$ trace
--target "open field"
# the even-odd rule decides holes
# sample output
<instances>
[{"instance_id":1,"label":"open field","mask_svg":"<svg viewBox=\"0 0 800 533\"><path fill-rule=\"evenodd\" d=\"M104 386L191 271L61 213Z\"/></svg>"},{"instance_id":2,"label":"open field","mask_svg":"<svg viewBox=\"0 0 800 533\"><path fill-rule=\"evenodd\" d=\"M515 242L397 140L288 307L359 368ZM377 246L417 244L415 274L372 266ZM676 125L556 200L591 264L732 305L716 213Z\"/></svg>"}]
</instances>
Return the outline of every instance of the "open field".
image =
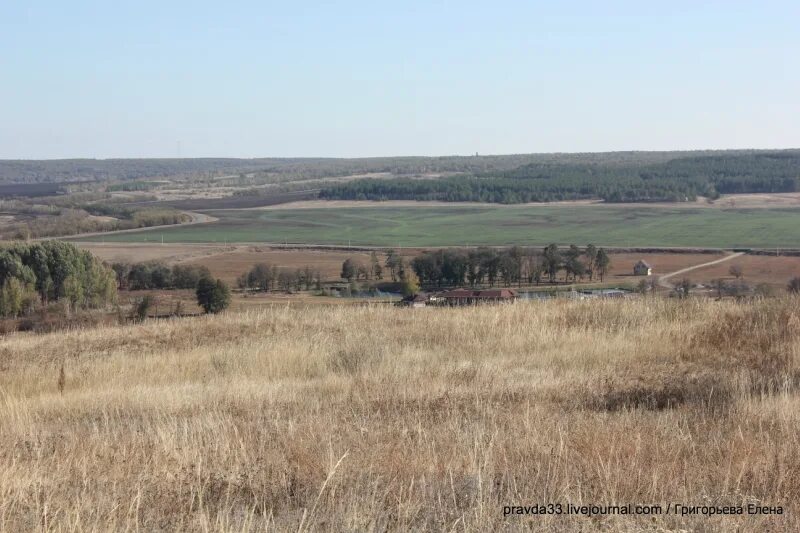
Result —
<instances>
[{"instance_id":1,"label":"open field","mask_svg":"<svg viewBox=\"0 0 800 533\"><path fill-rule=\"evenodd\" d=\"M284 250L253 246L248 246L204 259L204 258L189 261L185 263L207 266L215 277L219 277L229 282L233 282L241 274L247 271L257 263L267 263L285 269L301 269L309 265L315 270L320 272L325 280L338 280L342 269L342 263L349 258L353 258L364 264L369 264L370 254L365 252L355 251L295 250ZM386 256L381 253L378 258L383 262Z\"/></svg>"},{"instance_id":2,"label":"open field","mask_svg":"<svg viewBox=\"0 0 800 533\"><path fill-rule=\"evenodd\" d=\"M307 530L478 531L531 529L558 531L727 530L796 531L800 524L800 402L798 396L800 345L800 301L792 299L747 302L644 298L627 301L543 302L494 307L413 310L384 307L275 307L249 312L37 335L13 334L0 339L0 528L8 530ZM565 516L503 517L503 506L536 503L586 504L743 505L744 515L683 516L673 513L654 516ZM782 516L747 514L747 504L784 508ZM60 365L66 370L62 395L57 387Z\"/></svg>"},{"instance_id":3,"label":"open field","mask_svg":"<svg viewBox=\"0 0 800 533\"><path fill-rule=\"evenodd\" d=\"M781 288L785 288L789 280L793 277L800 276L800 257L776 256L744 255L732 261L694 271L688 275L693 281L705 283L718 278L733 279L729 272L731 266L736 265L742 268L744 281L752 284L759 283L764 283Z\"/></svg>"},{"instance_id":4,"label":"open field","mask_svg":"<svg viewBox=\"0 0 800 533\"><path fill-rule=\"evenodd\" d=\"M221 210L208 212L219 218L218 222L95 237L90 240L112 242L151 242L155 241L199 243L268 242L402 246L493 245L521 244L544 245L552 242L585 244L592 243L603 246L680 246L718 248L743 247L800 247L800 209L710 209L678 206L670 208L588 206L510 207L472 206L468 207L407 207L274 210Z\"/></svg>"},{"instance_id":5,"label":"open field","mask_svg":"<svg viewBox=\"0 0 800 533\"><path fill-rule=\"evenodd\" d=\"M90 251L104 261L111 263L120 262L164 261L170 264L201 257L205 257L223 253L235 247L209 244L209 245L196 244L192 245L165 245L150 243L82 243L78 246Z\"/></svg>"},{"instance_id":6,"label":"open field","mask_svg":"<svg viewBox=\"0 0 800 533\"><path fill-rule=\"evenodd\" d=\"M341 272L342 263L350 257L369 263L370 253L361 251L305 249L284 249L265 246L233 245L147 244L115 244L79 243L80 248L88 250L106 262L134 262L155 260L171 264L180 263L207 266L214 276L224 279L227 283L234 283L237 277L248 270L257 263L266 263L288 269L299 269L309 266L321 272L325 279L337 280ZM384 262L385 254L379 252L379 258Z\"/></svg>"}]
</instances>

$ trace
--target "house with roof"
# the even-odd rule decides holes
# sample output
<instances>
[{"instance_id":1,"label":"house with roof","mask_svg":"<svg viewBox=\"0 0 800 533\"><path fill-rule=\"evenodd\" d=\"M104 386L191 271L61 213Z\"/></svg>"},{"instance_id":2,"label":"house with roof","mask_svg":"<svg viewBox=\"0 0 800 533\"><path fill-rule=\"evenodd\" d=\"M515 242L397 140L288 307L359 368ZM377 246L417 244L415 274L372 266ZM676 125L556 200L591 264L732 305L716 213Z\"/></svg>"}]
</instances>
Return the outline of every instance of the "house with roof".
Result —
<instances>
[{"instance_id":1,"label":"house with roof","mask_svg":"<svg viewBox=\"0 0 800 533\"><path fill-rule=\"evenodd\" d=\"M402 306L417 308L425 307L431 302L431 298L429 294L425 293L417 293L412 295L407 296L402 299L399 304Z\"/></svg>"},{"instance_id":2,"label":"house with roof","mask_svg":"<svg viewBox=\"0 0 800 533\"><path fill-rule=\"evenodd\" d=\"M650 276L652 273L652 266L643 260L640 260L634 265L633 270L633 276Z\"/></svg>"}]
</instances>

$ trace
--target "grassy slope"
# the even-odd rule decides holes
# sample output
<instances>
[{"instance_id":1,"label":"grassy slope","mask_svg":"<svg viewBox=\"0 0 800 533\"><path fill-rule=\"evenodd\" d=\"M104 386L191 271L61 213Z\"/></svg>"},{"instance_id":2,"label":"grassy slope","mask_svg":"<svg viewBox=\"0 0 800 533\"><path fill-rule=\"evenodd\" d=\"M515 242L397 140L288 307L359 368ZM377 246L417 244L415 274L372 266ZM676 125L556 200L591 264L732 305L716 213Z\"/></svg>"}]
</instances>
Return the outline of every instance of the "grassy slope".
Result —
<instances>
[{"instance_id":1,"label":"grassy slope","mask_svg":"<svg viewBox=\"0 0 800 533\"><path fill-rule=\"evenodd\" d=\"M385 307L296 309L282 306L257 312L36 336L15 333L0 342L0 529L194 529L249 530L271 525L280 530L461 530L534 529L638 531L644 528L797 531L800 508L800 403L796 390L800 349L800 300L747 303L646 299L624 302L555 302L466 309L402 309ZM503 519L502 505L558 502L737 504L753 501L788 507L783 517L648 517ZM56 390L61 362L67 369L64 395Z\"/></svg>"},{"instance_id":2,"label":"grassy slope","mask_svg":"<svg viewBox=\"0 0 800 533\"><path fill-rule=\"evenodd\" d=\"M568 207L562 206L520 207L476 206L472 207L390 207L281 210L233 210L212 212L222 220L214 224L165 229L150 233L133 233L102 237L106 241L136 242L160 240L163 234L164 242L299 242L325 244L347 244L412 246L498 244L594 243L610 246L800 247L800 211L788 209L722 210L684 207L668 208L634 207Z\"/></svg>"}]
</instances>

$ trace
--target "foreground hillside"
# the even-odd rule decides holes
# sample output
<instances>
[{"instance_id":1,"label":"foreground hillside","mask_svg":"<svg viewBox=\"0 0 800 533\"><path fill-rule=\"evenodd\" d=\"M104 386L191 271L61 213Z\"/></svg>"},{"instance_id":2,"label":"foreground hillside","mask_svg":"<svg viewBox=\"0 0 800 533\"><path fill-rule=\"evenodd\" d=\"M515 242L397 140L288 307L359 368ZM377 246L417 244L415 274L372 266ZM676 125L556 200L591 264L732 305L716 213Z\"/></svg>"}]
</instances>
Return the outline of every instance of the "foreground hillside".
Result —
<instances>
[{"instance_id":1,"label":"foreground hillside","mask_svg":"<svg viewBox=\"0 0 800 533\"><path fill-rule=\"evenodd\" d=\"M463 309L333 308L276 307L258 312L42 335L16 334L0 339L0 530L208 529L213 530L440 530L479 531L528 529L620 531L678 529L791 531L800 526L800 405L796 389L800 379L800 299L748 303L646 299L635 301L550 302ZM661 504L665 513L657 516L505 516L504 506L548 504ZM675 516L675 506L744 506L744 515ZM783 515L748 514L747 504L783 509Z\"/></svg>"}]
</instances>

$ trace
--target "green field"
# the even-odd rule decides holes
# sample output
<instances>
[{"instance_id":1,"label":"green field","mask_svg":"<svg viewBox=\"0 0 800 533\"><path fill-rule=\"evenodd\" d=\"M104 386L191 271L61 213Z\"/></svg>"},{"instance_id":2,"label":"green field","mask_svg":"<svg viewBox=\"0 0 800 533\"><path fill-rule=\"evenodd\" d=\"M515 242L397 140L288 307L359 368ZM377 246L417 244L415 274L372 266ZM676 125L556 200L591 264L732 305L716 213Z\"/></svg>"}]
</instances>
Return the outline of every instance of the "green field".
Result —
<instances>
[{"instance_id":1,"label":"green field","mask_svg":"<svg viewBox=\"0 0 800 533\"><path fill-rule=\"evenodd\" d=\"M800 209L746 209L730 210L692 207L602 206L535 206L505 207L477 206L332 208L284 210L221 210L207 212L221 220L214 223L109 235L82 240L113 242L162 242L168 243L251 242L409 246L488 245L570 243L612 246L761 247L800 247Z\"/></svg>"}]
</instances>

